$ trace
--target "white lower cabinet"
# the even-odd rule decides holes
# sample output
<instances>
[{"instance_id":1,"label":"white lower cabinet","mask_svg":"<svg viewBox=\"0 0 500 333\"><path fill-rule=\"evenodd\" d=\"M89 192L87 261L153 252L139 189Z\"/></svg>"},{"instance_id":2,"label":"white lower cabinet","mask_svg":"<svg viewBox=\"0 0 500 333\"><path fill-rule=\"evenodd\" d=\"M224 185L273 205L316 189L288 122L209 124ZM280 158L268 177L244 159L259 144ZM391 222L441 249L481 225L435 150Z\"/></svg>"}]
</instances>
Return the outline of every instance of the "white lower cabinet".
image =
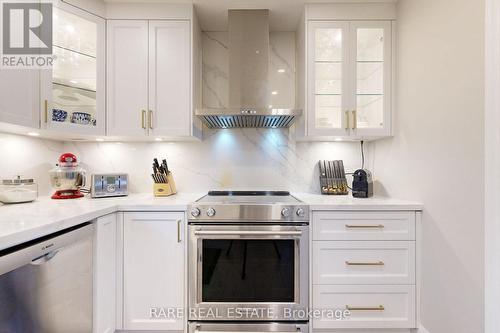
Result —
<instances>
[{"instance_id":1,"label":"white lower cabinet","mask_svg":"<svg viewBox=\"0 0 500 333\"><path fill-rule=\"evenodd\" d=\"M415 241L393 241L389 242L371 241L364 242L354 241L319 241L313 243L313 255L317 264L313 267L314 284L415 284Z\"/></svg>"},{"instance_id":2,"label":"white lower cabinet","mask_svg":"<svg viewBox=\"0 0 500 333\"><path fill-rule=\"evenodd\" d=\"M418 300L417 295L417 247L418 241L416 229L417 217L416 212L389 212L371 211L357 212L323 211L313 213L311 225L313 237L312 246L312 308L319 310L349 310L351 315L341 320L330 319L326 316L312 319L313 332L338 333L405 333L417 327Z\"/></svg>"},{"instance_id":3,"label":"white lower cabinet","mask_svg":"<svg viewBox=\"0 0 500 333\"><path fill-rule=\"evenodd\" d=\"M123 330L147 330L184 331L184 323L182 318L168 318L168 316L162 316L155 318L151 314L153 308L158 309L182 309L184 305L185 268L184 261L185 250L184 231L185 222L184 213L180 212L125 212L123 223Z\"/></svg>"},{"instance_id":4,"label":"white lower cabinet","mask_svg":"<svg viewBox=\"0 0 500 333\"><path fill-rule=\"evenodd\" d=\"M96 233L94 245L94 318L93 333L111 333L115 332L116 326L115 322L116 310L116 289L115 285L116 281L117 243L117 214L110 214L97 219L96 224Z\"/></svg>"},{"instance_id":5,"label":"white lower cabinet","mask_svg":"<svg viewBox=\"0 0 500 333\"><path fill-rule=\"evenodd\" d=\"M348 309L350 313L349 319L337 320L324 318L318 319L313 321L313 329L320 329L345 328L355 328L359 329L366 328L374 329L379 328L411 328L415 327L415 286L411 285L403 285L399 286L387 285L380 285L376 286L372 285L350 285L346 286L334 285L318 285L313 287L313 298L315 301L315 308L322 309Z\"/></svg>"}]
</instances>

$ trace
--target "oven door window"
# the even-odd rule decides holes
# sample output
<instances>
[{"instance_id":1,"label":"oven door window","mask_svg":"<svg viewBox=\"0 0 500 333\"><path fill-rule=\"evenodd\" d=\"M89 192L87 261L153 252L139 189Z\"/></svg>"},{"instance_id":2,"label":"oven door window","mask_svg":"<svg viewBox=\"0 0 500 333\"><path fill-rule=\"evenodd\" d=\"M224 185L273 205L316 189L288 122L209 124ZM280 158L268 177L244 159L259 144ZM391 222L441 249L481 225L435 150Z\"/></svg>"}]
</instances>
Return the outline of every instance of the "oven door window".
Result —
<instances>
[{"instance_id":1,"label":"oven door window","mask_svg":"<svg viewBox=\"0 0 500 333\"><path fill-rule=\"evenodd\" d=\"M202 302L221 302L238 303L261 302L276 302L291 303L295 301L295 284L296 274L295 251L296 241L292 239L260 240L247 239L249 240L233 239L224 240L218 239L202 239L202 246Z\"/></svg>"}]
</instances>

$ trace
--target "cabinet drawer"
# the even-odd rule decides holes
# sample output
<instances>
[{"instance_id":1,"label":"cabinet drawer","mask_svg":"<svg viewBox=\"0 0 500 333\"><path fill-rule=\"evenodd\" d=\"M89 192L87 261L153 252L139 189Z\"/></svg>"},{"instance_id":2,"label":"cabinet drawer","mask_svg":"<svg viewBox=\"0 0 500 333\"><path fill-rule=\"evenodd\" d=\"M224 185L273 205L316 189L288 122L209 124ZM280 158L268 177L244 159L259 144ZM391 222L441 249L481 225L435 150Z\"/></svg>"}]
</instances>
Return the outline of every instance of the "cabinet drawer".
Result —
<instances>
[{"instance_id":1,"label":"cabinet drawer","mask_svg":"<svg viewBox=\"0 0 500 333\"><path fill-rule=\"evenodd\" d=\"M415 241L390 241L386 242L370 241L366 242L356 241L313 241L313 284L415 284Z\"/></svg>"},{"instance_id":2,"label":"cabinet drawer","mask_svg":"<svg viewBox=\"0 0 500 333\"><path fill-rule=\"evenodd\" d=\"M368 211L364 212L314 212L312 221L313 235L313 240L415 240L415 212L379 212Z\"/></svg>"},{"instance_id":3,"label":"cabinet drawer","mask_svg":"<svg viewBox=\"0 0 500 333\"><path fill-rule=\"evenodd\" d=\"M313 320L313 329L358 328L370 328L374 329L381 328L415 328L416 305L415 304L415 286L364 286L360 285L356 286L338 286L316 285L313 288L313 309L344 309L349 308L351 313L350 317L343 320L330 319L326 317Z\"/></svg>"}]
</instances>

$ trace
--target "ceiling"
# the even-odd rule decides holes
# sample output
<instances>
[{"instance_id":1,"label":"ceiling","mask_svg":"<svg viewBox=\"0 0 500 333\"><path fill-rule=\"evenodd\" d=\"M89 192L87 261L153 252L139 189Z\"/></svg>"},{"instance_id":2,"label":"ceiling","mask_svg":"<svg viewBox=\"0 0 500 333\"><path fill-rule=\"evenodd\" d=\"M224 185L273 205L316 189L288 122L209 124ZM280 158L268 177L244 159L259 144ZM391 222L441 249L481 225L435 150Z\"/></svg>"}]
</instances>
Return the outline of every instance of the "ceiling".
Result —
<instances>
[{"instance_id":1,"label":"ceiling","mask_svg":"<svg viewBox=\"0 0 500 333\"><path fill-rule=\"evenodd\" d=\"M134 2L175 3L193 3L195 7L196 11L202 30L207 31L227 31L227 13L228 9L270 9L270 15L269 20L271 31L296 31L305 3L337 3L341 2L346 3L365 2L387 2L387 0L304 0L129 0L103 0L106 2Z\"/></svg>"}]
</instances>

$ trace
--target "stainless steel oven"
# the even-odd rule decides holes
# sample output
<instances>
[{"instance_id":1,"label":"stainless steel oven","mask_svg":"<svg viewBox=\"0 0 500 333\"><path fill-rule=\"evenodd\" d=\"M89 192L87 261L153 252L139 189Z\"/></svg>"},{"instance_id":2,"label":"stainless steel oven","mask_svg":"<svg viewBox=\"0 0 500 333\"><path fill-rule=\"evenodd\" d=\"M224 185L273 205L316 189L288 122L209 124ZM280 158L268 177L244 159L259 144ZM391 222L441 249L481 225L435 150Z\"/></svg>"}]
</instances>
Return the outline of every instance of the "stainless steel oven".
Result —
<instances>
[{"instance_id":1,"label":"stainless steel oven","mask_svg":"<svg viewBox=\"0 0 500 333\"><path fill-rule=\"evenodd\" d=\"M211 321L216 320L243 321L297 321L297 311L308 308L309 236L308 224L267 224L247 222L243 224L225 224L221 225L189 224L189 320Z\"/></svg>"}]
</instances>

